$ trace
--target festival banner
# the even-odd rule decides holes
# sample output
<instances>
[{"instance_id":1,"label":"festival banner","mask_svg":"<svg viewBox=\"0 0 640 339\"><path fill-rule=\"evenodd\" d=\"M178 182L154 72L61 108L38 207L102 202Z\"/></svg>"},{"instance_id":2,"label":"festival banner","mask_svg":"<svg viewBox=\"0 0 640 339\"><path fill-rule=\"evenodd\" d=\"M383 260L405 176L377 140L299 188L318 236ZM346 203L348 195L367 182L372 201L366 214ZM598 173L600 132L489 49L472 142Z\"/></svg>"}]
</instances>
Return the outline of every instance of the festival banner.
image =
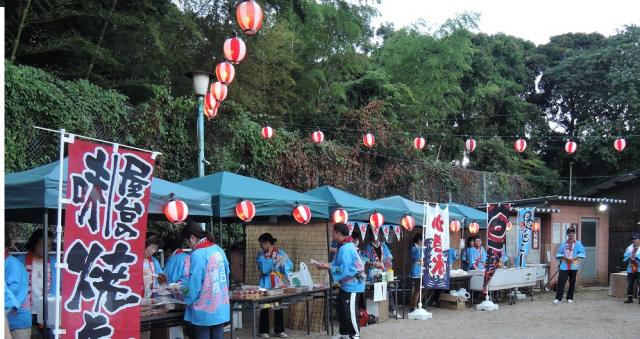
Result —
<instances>
[{"instance_id":1,"label":"festival banner","mask_svg":"<svg viewBox=\"0 0 640 339\"><path fill-rule=\"evenodd\" d=\"M349 236L351 236L353 232L354 228L354 226L351 222L347 222L347 224L346 224L349 230Z\"/></svg>"},{"instance_id":2,"label":"festival banner","mask_svg":"<svg viewBox=\"0 0 640 339\"><path fill-rule=\"evenodd\" d=\"M386 242L389 242L390 229L390 225L383 225L382 228L383 234Z\"/></svg>"},{"instance_id":3,"label":"festival banner","mask_svg":"<svg viewBox=\"0 0 640 339\"><path fill-rule=\"evenodd\" d=\"M435 207L427 206L427 224L424 229L426 236L425 245L425 254L424 259L425 267L423 280L425 288L442 289L449 289L450 275L448 262L449 236L449 231L448 227L449 221L449 210L447 205L443 210L437 203Z\"/></svg>"},{"instance_id":4,"label":"festival banner","mask_svg":"<svg viewBox=\"0 0 640 339\"><path fill-rule=\"evenodd\" d=\"M140 304L143 287L143 263L149 200L154 163L153 154L100 144L96 144L77 139L68 147L68 167L67 192L70 202L66 205L64 242L65 250L61 289L62 302L61 311L62 329L66 332L61 337L66 339L87 338L140 338Z\"/></svg>"},{"instance_id":5,"label":"festival banner","mask_svg":"<svg viewBox=\"0 0 640 339\"><path fill-rule=\"evenodd\" d=\"M535 212L535 208L521 208L518 212L517 222L518 224L518 250L516 258L516 267L526 267L526 260L531 246L532 238L532 228L535 218L534 214Z\"/></svg>"},{"instance_id":6,"label":"festival banner","mask_svg":"<svg viewBox=\"0 0 640 339\"><path fill-rule=\"evenodd\" d=\"M360 235L362 240L364 241L366 234L368 224L364 223L360 223L359 225Z\"/></svg>"},{"instance_id":7,"label":"festival banner","mask_svg":"<svg viewBox=\"0 0 640 339\"><path fill-rule=\"evenodd\" d=\"M487 204L487 211L487 256L485 266L485 271L483 285L483 293L487 293L488 285L496 270L500 259L503 255L506 236L506 229L508 221L508 213L510 209L510 205L506 204Z\"/></svg>"},{"instance_id":8,"label":"festival banner","mask_svg":"<svg viewBox=\"0 0 640 339\"><path fill-rule=\"evenodd\" d=\"M401 237L401 226L399 225L395 225L393 226L394 228L394 232L396 236L398 241L400 241Z\"/></svg>"}]
</instances>

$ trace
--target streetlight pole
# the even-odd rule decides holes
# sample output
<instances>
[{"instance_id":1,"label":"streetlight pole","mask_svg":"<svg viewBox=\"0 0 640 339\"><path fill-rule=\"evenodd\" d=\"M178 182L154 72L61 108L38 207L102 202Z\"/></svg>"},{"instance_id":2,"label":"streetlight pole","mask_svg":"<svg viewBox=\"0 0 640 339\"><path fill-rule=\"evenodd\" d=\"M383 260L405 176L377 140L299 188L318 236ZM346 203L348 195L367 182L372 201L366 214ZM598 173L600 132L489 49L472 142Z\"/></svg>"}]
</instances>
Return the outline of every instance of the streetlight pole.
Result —
<instances>
[{"instance_id":1,"label":"streetlight pole","mask_svg":"<svg viewBox=\"0 0 640 339\"><path fill-rule=\"evenodd\" d=\"M214 76L212 73L204 71L194 71L184 74L193 80L194 91L197 98L197 106L196 110L197 116L197 130L198 146L199 150L198 155L198 176L202 178L205 174L204 138L204 98L207 94L210 78Z\"/></svg>"}]
</instances>

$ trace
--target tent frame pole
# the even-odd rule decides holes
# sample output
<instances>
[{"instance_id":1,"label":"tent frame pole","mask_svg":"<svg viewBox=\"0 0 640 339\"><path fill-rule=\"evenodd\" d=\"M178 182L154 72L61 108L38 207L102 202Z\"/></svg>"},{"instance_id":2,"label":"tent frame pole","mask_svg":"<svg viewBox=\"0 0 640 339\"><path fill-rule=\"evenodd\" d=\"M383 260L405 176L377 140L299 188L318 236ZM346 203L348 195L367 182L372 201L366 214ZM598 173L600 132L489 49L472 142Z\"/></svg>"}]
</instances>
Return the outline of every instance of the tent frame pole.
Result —
<instances>
[{"instance_id":1,"label":"tent frame pole","mask_svg":"<svg viewBox=\"0 0 640 339\"><path fill-rule=\"evenodd\" d=\"M48 275L48 266L50 262L49 258L48 247L48 233L49 229L48 216L48 210L49 209L45 208L43 214L43 254L44 252L43 261L43 321L45 332L46 333L48 327L47 324L47 317L48 313L47 304L49 293L48 283L47 279Z\"/></svg>"}]
</instances>

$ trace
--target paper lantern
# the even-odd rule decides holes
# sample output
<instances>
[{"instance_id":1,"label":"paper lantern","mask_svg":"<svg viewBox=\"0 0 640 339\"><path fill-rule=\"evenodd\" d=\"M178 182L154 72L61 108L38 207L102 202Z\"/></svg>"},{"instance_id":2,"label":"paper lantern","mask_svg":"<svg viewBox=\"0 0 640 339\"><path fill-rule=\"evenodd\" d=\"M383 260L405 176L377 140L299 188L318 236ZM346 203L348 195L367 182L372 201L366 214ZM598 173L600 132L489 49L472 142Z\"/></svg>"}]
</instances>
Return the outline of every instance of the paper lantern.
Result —
<instances>
[{"instance_id":1,"label":"paper lantern","mask_svg":"<svg viewBox=\"0 0 640 339\"><path fill-rule=\"evenodd\" d=\"M250 222L254 217L256 212L254 204L249 200L244 200L236 204L235 210L236 208L236 214L240 220L241 219L244 222Z\"/></svg>"},{"instance_id":2,"label":"paper lantern","mask_svg":"<svg viewBox=\"0 0 640 339\"><path fill-rule=\"evenodd\" d=\"M225 41L223 48L224 55L226 59L230 62L234 64L238 64L245 58L246 54L246 46L243 40L237 37L233 37L235 38L230 38Z\"/></svg>"},{"instance_id":3,"label":"paper lantern","mask_svg":"<svg viewBox=\"0 0 640 339\"><path fill-rule=\"evenodd\" d=\"M323 142L324 140L324 135L322 131L318 130L319 131L316 131L311 134L311 138L314 143L319 144Z\"/></svg>"},{"instance_id":4,"label":"paper lantern","mask_svg":"<svg viewBox=\"0 0 640 339\"><path fill-rule=\"evenodd\" d=\"M187 204L180 200L176 199L171 201L164 206L163 211L167 219L172 223L178 223L182 222L187 218L188 214L188 208Z\"/></svg>"},{"instance_id":5,"label":"paper lantern","mask_svg":"<svg viewBox=\"0 0 640 339\"><path fill-rule=\"evenodd\" d=\"M332 215L332 219L334 223L342 223L346 224L348 221L348 215L347 211L341 208L340 208L336 210L335 210Z\"/></svg>"},{"instance_id":6,"label":"paper lantern","mask_svg":"<svg viewBox=\"0 0 640 339\"><path fill-rule=\"evenodd\" d=\"M218 81L224 84L230 84L234 80L235 76L235 70L234 65L229 62L225 61L216 65L215 71Z\"/></svg>"},{"instance_id":7,"label":"paper lantern","mask_svg":"<svg viewBox=\"0 0 640 339\"><path fill-rule=\"evenodd\" d=\"M261 8L257 2L252 0L240 2L236 8L236 18L241 29L245 33L249 35L253 35L257 33L257 31L261 29L263 18L263 12Z\"/></svg>"},{"instance_id":8,"label":"paper lantern","mask_svg":"<svg viewBox=\"0 0 640 339\"><path fill-rule=\"evenodd\" d=\"M375 138L373 134L369 133L368 133L363 136L363 143L366 147L371 148L374 146L375 142Z\"/></svg>"},{"instance_id":9,"label":"paper lantern","mask_svg":"<svg viewBox=\"0 0 640 339\"><path fill-rule=\"evenodd\" d=\"M210 87L210 92L212 93L216 100L220 101L224 101L227 95L228 91L228 89L226 85L221 82L217 81L219 82L214 82Z\"/></svg>"},{"instance_id":10,"label":"paper lantern","mask_svg":"<svg viewBox=\"0 0 640 339\"><path fill-rule=\"evenodd\" d=\"M450 223L450 231L454 233L456 233L460 230L461 226L461 223L457 219L453 219Z\"/></svg>"},{"instance_id":11,"label":"paper lantern","mask_svg":"<svg viewBox=\"0 0 640 339\"><path fill-rule=\"evenodd\" d=\"M311 212L308 206L306 205L298 205L293 211L293 215L294 219L299 223L304 224L310 223L309 222L311 218Z\"/></svg>"},{"instance_id":12,"label":"paper lantern","mask_svg":"<svg viewBox=\"0 0 640 339\"><path fill-rule=\"evenodd\" d=\"M473 235L478 234L480 227L478 223L474 221L469 224L469 233Z\"/></svg>"},{"instance_id":13,"label":"paper lantern","mask_svg":"<svg viewBox=\"0 0 640 339\"><path fill-rule=\"evenodd\" d=\"M520 138L514 142L514 148L518 153L522 153L526 150L527 144L526 140L522 138Z\"/></svg>"},{"instance_id":14,"label":"paper lantern","mask_svg":"<svg viewBox=\"0 0 640 339\"><path fill-rule=\"evenodd\" d=\"M476 146L476 141L472 138L470 138L465 141L465 147L468 152L471 153L475 150Z\"/></svg>"},{"instance_id":15,"label":"paper lantern","mask_svg":"<svg viewBox=\"0 0 640 339\"><path fill-rule=\"evenodd\" d=\"M577 144L572 140L570 139L566 142L565 147L565 149L566 153L570 155L576 152L577 148Z\"/></svg>"},{"instance_id":16,"label":"paper lantern","mask_svg":"<svg viewBox=\"0 0 640 339\"><path fill-rule=\"evenodd\" d=\"M406 215L405 215L401 221L401 224L405 230L410 231L415 227L415 220L412 216Z\"/></svg>"},{"instance_id":17,"label":"paper lantern","mask_svg":"<svg viewBox=\"0 0 640 339\"><path fill-rule=\"evenodd\" d=\"M371 214L370 219L369 218L370 224L374 227L381 227L384 222L384 218L382 214L378 212L373 212L375 213Z\"/></svg>"},{"instance_id":18,"label":"paper lantern","mask_svg":"<svg viewBox=\"0 0 640 339\"><path fill-rule=\"evenodd\" d=\"M618 137L614 142L614 147L617 152L622 152L626 147L626 141L624 138Z\"/></svg>"},{"instance_id":19,"label":"paper lantern","mask_svg":"<svg viewBox=\"0 0 640 339\"><path fill-rule=\"evenodd\" d=\"M512 222L508 221L510 222L507 222L506 226L506 230L507 232L511 230L513 226Z\"/></svg>"},{"instance_id":20,"label":"paper lantern","mask_svg":"<svg viewBox=\"0 0 640 339\"><path fill-rule=\"evenodd\" d=\"M532 231L537 232L539 232L540 228L540 223L537 221L535 221L532 225Z\"/></svg>"},{"instance_id":21,"label":"paper lantern","mask_svg":"<svg viewBox=\"0 0 640 339\"><path fill-rule=\"evenodd\" d=\"M268 126L267 126L263 128L261 132L263 138L266 139L271 139L275 135L275 131L272 127Z\"/></svg>"},{"instance_id":22,"label":"paper lantern","mask_svg":"<svg viewBox=\"0 0 640 339\"><path fill-rule=\"evenodd\" d=\"M204 115L207 117L207 120L211 120L213 118L217 115L220 104L220 102L216 102L215 106L213 107L205 107L203 111Z\"/></svg>"},{"instance_id":23,"label":"paper lantern","mask_svg":"<svg viewBox=\"0 0 640 339\"><path fill-rule=\"evenodd\" d=\"M416 137L413 142L413 145L416 150L421 150L425 147L426 143L426 141L424 138L420 137Z\"/></svg>"}]
</instances>

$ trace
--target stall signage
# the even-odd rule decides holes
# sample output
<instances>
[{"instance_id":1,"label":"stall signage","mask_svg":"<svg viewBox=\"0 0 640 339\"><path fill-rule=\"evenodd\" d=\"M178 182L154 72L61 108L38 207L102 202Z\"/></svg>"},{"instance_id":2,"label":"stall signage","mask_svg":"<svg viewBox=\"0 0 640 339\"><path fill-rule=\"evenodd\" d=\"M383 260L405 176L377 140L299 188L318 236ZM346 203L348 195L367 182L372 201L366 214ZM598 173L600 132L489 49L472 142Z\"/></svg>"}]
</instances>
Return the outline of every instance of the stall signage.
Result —
<instances>
[{"instance_id":1,"label":"stall signage","mask_svg":"<svg viewBox=\"0 0 640 339\"><path fill-rule=\"evenodd\" d=\"M424 244L425 248L425 252L424 263L425 267L423 281L424 279L424 286L428 288L441 289L449 289L450 278L448 261L449 245L449 214L448 205L442 210L437 203L435 207L429 206L426 207L427 213L427 224L425 228L426 239Z\"/></svg>"},{"instance_id":2,"label":"stall signage","mask_svg":"<svg viewBox=\"0 0 640 339\"><path fill-rule=\"evenodd\" d=\"M487 223L488 227L487 232L487 257L485 265L485 271L483 285L483 292L487 293L488 289L488 285L494 274L498 266L498 263L503 254L506 237L506 233L507 223L509 222L508 215L511 206L507 204L487 204Z\"/></svg>"},{"instance_id":3,"label":"stall signage","mask_svg":"<svg viewBox=\"0 0 640 339\"><path fill-rule=\"evenodd\" d=\"M531 245L533 224L535 220L534 218L535 208L521 208L518 212L517 220L518 226L518 240L517 244L518 248L518 251L516 259L516 267L525 267L527 262L527 258Z\"/></svg>"},{"instance_id":4,"label":"stall signage","mask_svg":"<svg viewBox=\"0 0 640 339\"><path fill-rule=\"evenodd\" d=\"M80 139L69 145L67 191L69 202L66 206L64 243L65 247L61 284L62 303L61 308L61 321L64 338L140 338L140 304L142 288L143 254L154 160L151 153L133 151L110 145L94 144Z\"/></svg>"}]
</instances>

